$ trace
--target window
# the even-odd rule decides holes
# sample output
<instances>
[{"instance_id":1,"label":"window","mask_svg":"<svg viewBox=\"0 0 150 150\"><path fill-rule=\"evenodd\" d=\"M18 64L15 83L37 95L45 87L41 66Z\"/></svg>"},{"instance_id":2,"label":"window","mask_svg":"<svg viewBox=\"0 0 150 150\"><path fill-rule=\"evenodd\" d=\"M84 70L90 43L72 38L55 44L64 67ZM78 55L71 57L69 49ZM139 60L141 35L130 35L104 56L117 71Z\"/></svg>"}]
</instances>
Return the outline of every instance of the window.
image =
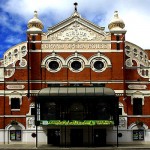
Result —
<instances>
[{"instance_id":1,"label":"window","mask_svg":"<svg viewBox=\"0 0 150 150\"><path fill-rule=\"evenodd\" d=\"M144 130L133 130L133 140L144 140Z\"/></svg>"},{"instance_id":2,"label":"window","mask_svg":"<svg viewBox=\"0 0 150 150\"><path fill-rule=\"evenodd\" d=\"M81 67L81 63L78 61L74 61L71 63L71 67L75 70L79 70Z\"/></svg>"},{"instance_id":3,"label":"window","mask_svg":"<svg viewBox=\"0 0 150 150\"><path fill-rule=\"evenodd\" d=\"M35 108L31 108L31 115L35 115Z\"/></svg>"},{"instance_id":4,"label":"window","mask_svg":"<svg viewBox=\"0 0 150 150\"><path fill-rule=\"evenodd\" d=\"M108 104L104 102L101 102L97 104L96 108L96 112L95 116L97 120L109 120L110 118L110 108Z\"/></svg>"},{"instance_id":5,"label":"window","mask_svg":"<svg viewBox=\"0 0 150 150\"><path fill-rule=\"evenodd\" d=\"M59 66L59 63L56 61L51 61L49 64L49 68L52 70L57 70Z\"/></svg>"},{"instance_id":6,"label":"window","mask_svg":"<svg viewBox=\"0 0 150 150\"><path fill-rule=\"evenodd\" d=\"M96 72L102 72L107 68L107 64L105 59L101 58L94 58L91 62L91 69Z\"/></svg>"},{"instance_id":7,"label":"window","mask_svg":"<svg viewBox=\"0 0 150 150\"><path fill-rule=\"evenodd\" d=\"M122 115L122 108L119 108L119 115Z\"/></svg>"},{"instance_id":8,"label":"window","mask_svg":"<svg viewBox=\"0 0 150 150\"><path fill-rule=\"evenodd\" d=\"M18 98L11 98L11 109L20 109L20 99Z\"/></svg>"},{"instance_id":9,"label":"window","mask_svg":"<svg viewBox=\"0 0 150 150\"><path fill-rule=\"evenodd\" d=\"M32 37L32 41L35 41L36 40L36 36L34 34Z\"/></svg>"},{"instance_id":10,"label":"window","mask_svg":"<svg viewBox=\"0 0 150 150\"><path fill-rule=\"evenodd\" d=\"M134 98L133 101L133 115L142 115L142 99L140 98Z\"/></svg>"},{"instance_id":11,"label":"window","mask_svg":"<svg viewBox=\"0 0 150 150\"><path fill-rule=\"evenodd\" d=\"M117 50L120 50L120 43L117 43Z\"/></svg>"},{"instance_id":12,"label":"window","mask_svg":"<svg viewBox=\"0 0 150 150\"><path fill-rule=\"evenodd\" d=\"M80 103L73 103L70 107L70 119L73 120L83 120L84 118L84 106Z\"/></svg>"},{"instance_id":13,"label":"window","mask_svg":"<svg viewBox=\"0 0 150 150\"><path fill-rule=\"evenodd\" d=\"M13 141L21 141L21 130L10 130L10 140Z\"/></svg>"},{"instance_id":14,"label":"window","mask_svg":"<svg viewBox=\"0 0 150 150\"><path fill-rule=\"evenodd\" d=\"M116 37L117 42L118 41L120 40L120 36L118 34Z\"/></svg>"},{"instance_id":15,"label":"window","mask_svg":"<svg viewBox=\"0 0 150 150\"><path fill-rule=\"evenodd\" d=\"M36 49L35 44L36 43L31 43L31 49L34 50Z\"/></svg>"},{"instance_id":16,"label":"window","mask_svg":"<svg viewBox=\"0 0 150 150\"><path fill-rule=\"evenodd\" d=\"M74 72L79 72L83 70L84 68L84 61L80 58L74 58L70 60L68 64L70 70Z\"/></svg>"},{"instance_id":17,"label":"window","mask_svg":"<svg viewBox=\"0 0 150 150\"><path fill-rule=\"evenodd\" d=\"M120 48L120 43L117 42L117 46L116 44L117 48L118 51ZM116 36L116 41L119 41L120 39L119 35Z\"/></svg>"},{"instance_id":18,"label":"window","mask_svg":"<svg viewBox=\"0 0 150 150\"><path fill-rule=\"evenodd\" d=\"M54 57L49 59L46 61L46 69L51 72L58 72L62 67L62 63L60 59L58 58Z\"/></svg>"},{"instance_id":19,"label":"window","mask_svg":"<svg viewBox=\"0 0 150 150\"><path fill-rule=\"evenodd\" d=\"M104 67L104 63L101 61L96 61L94 64L94 68L98 70L100 70Z\"/></svg>"},{"instance_id":20,"label":"window","mask_svg":"<svg viewBox=\"0 0 150 150\"><path fill-rule=\"evenodd\" d=\"M40 115L41 113L41 120L55 120L59 118L59 113L60 113L57 109L56 103L54 102L48 102L44 103L43 104L41 103L40 107L41 111Z\"/></svg>"}]
</instances>

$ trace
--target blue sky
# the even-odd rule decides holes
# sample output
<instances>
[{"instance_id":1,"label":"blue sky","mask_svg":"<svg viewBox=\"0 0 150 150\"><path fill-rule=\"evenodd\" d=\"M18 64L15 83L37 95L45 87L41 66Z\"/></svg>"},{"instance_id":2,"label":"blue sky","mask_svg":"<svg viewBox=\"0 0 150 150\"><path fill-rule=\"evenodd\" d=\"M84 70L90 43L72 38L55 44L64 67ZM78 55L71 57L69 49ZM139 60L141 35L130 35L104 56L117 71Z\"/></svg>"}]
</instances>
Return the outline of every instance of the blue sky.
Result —
<instances>
[{"instance_id":1,"label":"blue sky","mask_svg":"<svg viewBox=\"0 0 150 150\"><path fill-rule=\"evenodd\" d=\"M124 20L125 24L125 28L127 31L126 40L132 42L145 49L150 49L150 44L149 40L150 30L150 0L144 0L144 2L141 0L0 0L0 32L1 30L0 39L0 58L2 58L5 51L9 49L10 47L19 43L26 40L26 33L28 20L32 18L35 10L37 10L40 18L44 25L44 32L46 32L47 28L69 17L73 13L74 9L73 3L78 1L78 11L81 15L83 17L91 21L100 26L105 27L106 31L108 31L107 27L110 21L113 16L113 12L118 9L119 13L119 16Z\"/></svg>"}]
</instances>

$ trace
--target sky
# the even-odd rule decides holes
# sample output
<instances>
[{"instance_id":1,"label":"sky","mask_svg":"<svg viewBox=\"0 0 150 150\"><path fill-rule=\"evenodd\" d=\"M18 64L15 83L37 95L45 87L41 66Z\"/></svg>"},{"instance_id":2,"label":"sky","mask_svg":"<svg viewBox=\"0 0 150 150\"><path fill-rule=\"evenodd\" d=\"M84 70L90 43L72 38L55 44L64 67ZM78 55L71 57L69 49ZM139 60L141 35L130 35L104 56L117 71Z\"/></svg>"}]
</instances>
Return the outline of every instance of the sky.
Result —
<instances>
[{"instance_id":1,"label":"sky","mask_svg":"<svg viewBox=\"0 0 150 150\"><path fill-rule=\"evenodd\" d=\"M125 28L127 31L126 36L126 40L131 42L145 49L150 49L150 42L149 38L150 32L150 0L143 0L145 1L139 0L0 0L0 58L3 58L3 54L10 48L18 43L26 41L26 35L27 25L28 21L32 18L35 10L37 10L40 19L44 25L44 32L47 32L47 28L50 27L71 16L74 11L74 7L73 3L75 2L79 3L77 8L82 17L102 27L105 27L105 31L109 31L108 29L108 25L112 18L115 10L119 11L119 17L122 18L125 24Z\"/></svg>"}]
</instances>

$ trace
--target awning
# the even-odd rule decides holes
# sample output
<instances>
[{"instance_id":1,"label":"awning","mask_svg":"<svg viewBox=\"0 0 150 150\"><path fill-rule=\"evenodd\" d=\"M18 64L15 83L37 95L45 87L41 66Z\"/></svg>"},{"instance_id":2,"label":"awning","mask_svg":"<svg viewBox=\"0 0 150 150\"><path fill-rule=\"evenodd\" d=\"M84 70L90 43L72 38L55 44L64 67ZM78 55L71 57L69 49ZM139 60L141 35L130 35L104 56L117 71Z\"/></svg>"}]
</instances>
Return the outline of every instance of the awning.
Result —
<instances>
[{"instance_id":1,"label":"awning","mask_svg":"<svg viewBox=\"0 0 150 150\"><path fill-rule=\"evenodd\" d=\"M104 87L46 87L48 88L41 89L38 94L39 97L47 96L45 97L54 96L115 96L115 92L112 89Z\"/></svg>"}]
</instances>

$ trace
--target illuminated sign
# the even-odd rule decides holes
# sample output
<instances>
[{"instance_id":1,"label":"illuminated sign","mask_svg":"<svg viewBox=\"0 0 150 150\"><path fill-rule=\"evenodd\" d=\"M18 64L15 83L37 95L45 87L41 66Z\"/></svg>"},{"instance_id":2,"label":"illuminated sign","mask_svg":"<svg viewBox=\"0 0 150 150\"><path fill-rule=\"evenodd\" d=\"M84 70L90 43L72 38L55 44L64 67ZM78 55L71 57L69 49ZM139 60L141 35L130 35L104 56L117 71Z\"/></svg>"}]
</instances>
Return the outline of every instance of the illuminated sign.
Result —
<instances>
[{"instance_id":1,"label":"illuminated sign","mask_svg":"<svg viewBox=\"0 0 150 150\"><path fill-rule=\"evenodd\" d=\"M66 126L73 125L87 125L91 126L96 125L114 125L114 121L110 120L41 120L40 123L40 125L62 125Z\"/></svg>"}]
</instances>

